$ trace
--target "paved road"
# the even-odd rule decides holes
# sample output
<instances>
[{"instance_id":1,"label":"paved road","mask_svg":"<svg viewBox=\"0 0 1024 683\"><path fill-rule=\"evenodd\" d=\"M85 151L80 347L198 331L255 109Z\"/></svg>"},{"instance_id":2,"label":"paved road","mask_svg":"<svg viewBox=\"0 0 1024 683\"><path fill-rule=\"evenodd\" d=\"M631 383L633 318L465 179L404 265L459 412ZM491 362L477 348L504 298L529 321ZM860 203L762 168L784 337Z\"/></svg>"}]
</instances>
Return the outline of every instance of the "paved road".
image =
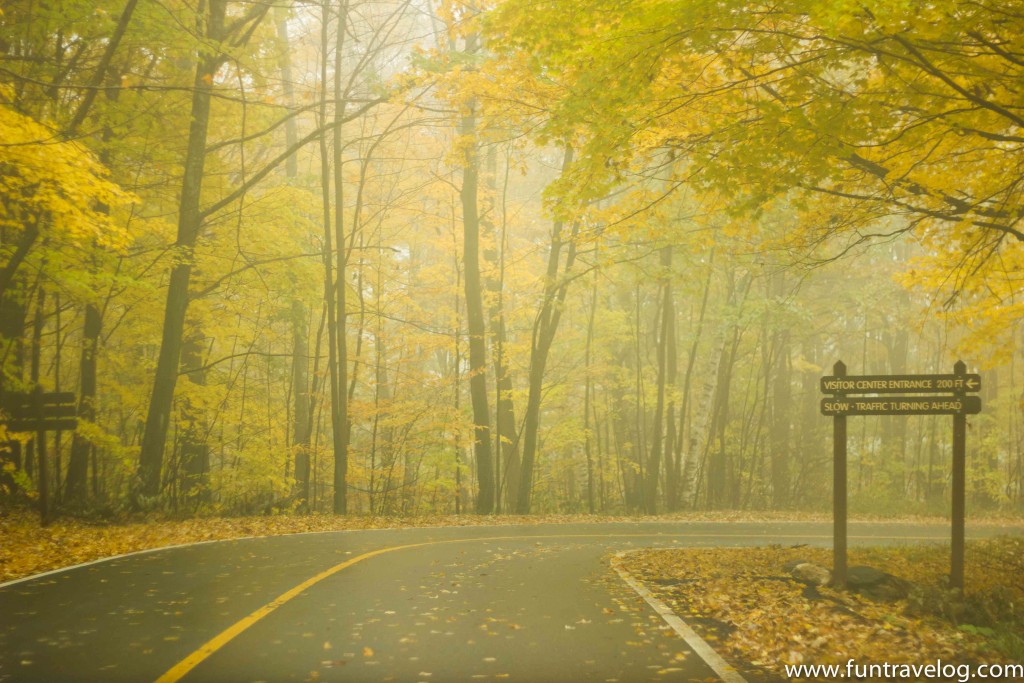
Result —
<instances>
[{"instance_id":1,"label":"paved road","mask_svg":"<svg viewBox=\"0 0 1024 683\"><path fill-rule=\"evenodd\" d=\"M713 678L714 674L608 566L611 553L640 547L760 545L769 543L830 545L831 525L804 523L680 523L656 522L389 530L323 533L211 543L146 553L90 565L0 587L0 681L252 682L305 681L523 681L532 683L582 681L683 681ZM850 544L947 540L947 527L891 524L850 524ZM968 529L969 538L999 533L1000 528Z\"/></svg>"}]
</instances>

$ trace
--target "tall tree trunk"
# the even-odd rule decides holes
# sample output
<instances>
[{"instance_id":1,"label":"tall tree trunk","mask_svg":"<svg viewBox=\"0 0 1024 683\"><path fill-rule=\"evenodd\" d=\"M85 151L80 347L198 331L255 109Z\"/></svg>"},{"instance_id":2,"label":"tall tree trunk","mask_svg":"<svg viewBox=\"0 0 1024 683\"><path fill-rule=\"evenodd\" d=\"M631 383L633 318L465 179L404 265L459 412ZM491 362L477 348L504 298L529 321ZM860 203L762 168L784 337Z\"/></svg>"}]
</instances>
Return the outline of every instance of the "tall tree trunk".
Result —
<instances>
[{"instance_id":1,"label":"tall tree trunk","mask_svg":"<svg viewBox=\"0 0 1024 683\"><path fill-rule=\"evenodd\" d=\"M207 420L201 409L197 410L191 400L185 400L181 410L181 424L179 428L179 454L182 474L181 489L187 500L197 506L209 501L208 475L210 470L210 451L207 436L208 429ZM206 374L203 355L205 338L199 327L193 327L182 350L182 369L194 387L206 387Z\"/></svg>"},{"instance_id":2,"label":"tall tree trunk","mask_svg":"<svg viewBox=\"0 0 1024 683\"><path fill-rule=\"evenodd\" d=\"M584 362L585 374L584 401L584 449L587 471L587 488L588 510L591 515L595 513L594 467L592 449L591 418L591 409L593 388L592 373L592 351L597 304L597 270L591 289L590 306L588 320ZM600 467L597 475L602 476Z\"/></svg>"},{"instance_id":3,"label":"tall tree trunk","mask_svg":"<svg viewBox=\"0 0 1024 683\"><path fill-rule=\"evenodd\" d=\"M44 288L37 287L33 325L30 378L33 389L33 404L37 414L42 411L41 362L42 358L42 336L44 324L43 311L46 297ZM45 431L38 430L30 443L29 460L34 458L37 467L38 501L41 525L45 526L49 523L50 505L48 460L46 445Z\"/></svg>"},{"instance_id":4,"label":"tall tree trunk","mask_svg":"<svg viewBox=\"0 0 1024 683\"><path fill-rule=\"evenodd\" d=\"M485 278L485 285L491 296L491 303L488 312L493 350L493 361L496 386L496 414L494 435L496 470L496 513L506 509L514 509L518 488L520 464L519 443L516 437L516 422L514 405L512 376L505 362L505 352L507 337L503 296L506 255L506 244L507 224L504 207L507 184L507 171L506 182L502 192L500 219L500 227L487 217L498 213L493 201L489 199L489 205L481 217L481 225L493 234L494 247L483 251L484 259L488 262L490 274ZM488 151L486 182L493 196L497 191L497 165L493 144Z\"/></svg>"},{"instance_id":5,"label":"tall tree trunk","mask_svg":"<svg viewBox=\"0 0 1024 683\"><path fill-rule=\"evenodd\" d=\"M101 310L93 303L88 303L85 308L85 314L79 370L79 392L78 417L87 422L94 422L96 418L97 374L97 358L102 322ZM73 436L65 483L65 499L68 505L80 505L87 496L88 461L93 447L88 439L76 431Z\"/></svg>"},{"instance_id":6,"label":"tall tree trunk","mask_svg":"<svg viewBox=\"0 0 1024 683\"><path fill-rule=\"evenodd\" d=\"M496 429L495 438L496 448L502 457L500 471L497 472L496 491L497 495L504 493L504 509L514 509L519 482L521 465L518 440L516 436L516 422L513 394L513 386L511 373L505 362L505 348L507 340L504 317L500 311L492 335L495 343L494 366L496 381Z\"/></svg>"},{"instance_id":7,"label":"tall tree trunk","mask_svg":"<svg viewBox=\"0 0 1024 683\"><path fill-rule=\"evenodd\" d=\"M729 342L722 348L722 358L719 364L715 404L715 415L713 431L717 431L718 451L710 457L707 471L708 501L710 507L717 508L727 505L735 506L738 496L738 487L739 477L732 446L728 442L728 429L732 419L730 405L733 371L736 363L740 338L739 309L745 299L752 281L749 275L743 276L741 282L735 284L731 273L727 307L734 313L729 323Z\"/></svg>"},{"instance_id":8,"label":"tall tree trunk","mask_svg":"<svg viewBox=\"0 0 1024 683\"><path fill-rule=\"evenodd\" d=\"M731 326L730 342L723 346L718 367L711 433L710 439L717 439L718 449L710 451L706 470L707 502L709 508L716 509L724 505L726 494L731 473L730 453L728 447L726 436L730 416L729 409L732 367L735 360L734 350L737 342L737 329Z\"/></svg>"},{"instance_id":9,"label":"tall tree trunk","mask_svg":"<svg viewBox=\"0 0 1024 683\"><path fill-rule=\"evenodd\" d=\"M346 514L348 510L347 488L348 455L350 431L349 404L347 389L349 382L347 336L347 273L348 253L345 236L343 157L343 125L345 92L343 86L342 71L348 16L348 0L340 0L335 51L334 78L334 130L332 150L334 185L334 224L337 255L337 268L335 284L337 327L336 339L337 347L338 406L335 416L337 421L334 426L334 488L333 511L337 514Z\"/></svg>"},{"instance_id":10,"label":"tall tree trunk","mask_svg":"<svg viewBox=\"0 0 1024 683\"><path fill-rule=\"evenodd\" d=\"M702 445L706 437L711 415L711 407L715 392L718 364L721 358L721 349L725 342L725 325L719 324L717 328L701 374L705 378L696 401L691 400L691 389L695 376L696 363L701 339L706 326L705 319L714 272L713 251L708 264L708 274L704 289L697 327L689 355L683 383L683 397L680 409L680 439L676 459L676 485L672 509L678 509L682 503L690 504L693 498ZM688 430L683 426L688 417L691 405L696 405L693 418L689 423Z\"/></svg>"},{"instance_id":11,"label":"tall tree trunk","mask_svg":"<svg viewBox=\"0 0 1024 683\"><path fill-rule=\"evenodd\" d=\"M460 195L463 213L464 266L470 370L470 389L474 428L474 447L479 491L475 510L479 515L493 512L495 502L493 458L491 448L489 403L486 376L487 361L485 319L483 307L479 256L480 222L478 208L479 158L476 136L475 100L467 103L467 113L461 118L460 131L465 149L463 180ZM472 34L466 38L466 52L471 55L477 51L477 36Z\"/></svg>"},{"instance_id":12,"label":"tall tree trunk","mask_svg":"<svg viewBox=\"0 0 1024 683\"><path fill-rule=\"evenodd\" d=\"M664 246L660 251L660 264L662 271L661 329L657 342L657 361L658 365L657 394L652 436L645 483L644 504L645 512L650 515L657 514L657 492L660 475L663 447L671 450L671 443L666 444L663 438L663 425L665 420L666 388L669 382L668 371L669 339L675 324L675 317L671 278L672 246Z\"/></svg>"},{"instance_id":13,"label":"tall tree trunk","mask_svg":"<svg viewBox=\"0 0 1024 683\"><path fill-rule=\"evenodd\" d=\"M291 306L292 326L292 399L293 421L292 448L294 456L295 500L300 511L308 511L310 477L311 411L308 370L308 333L307 312L304 304L299 299L293 299Z\"/></svg>"},{"instance_id":14,"label":"tall tree trunk","mask_svg":"<svg viewBox=\"0 0 1024 683\"><path fill-rule=\"evenodd\" d=\"M680 493L681 499L691 505L695 504L698 485L698 476L703 456L712 440L713 409L718 385L719 367L726 350L726 326L719 323L714 339L709 347L707 359L701 374L704 378L699 395L695 403L696 409L690 425L680 482Z\"/></svg>"},{"instance_id":15,"label":"tall tree trunk","mask_svg":"<svg viewBox=\"0 0 1024 683\"><path fill-rule=\"evenodd\" d=\"M636 469L636 478L637 506L640 512L646 511L646 486L645 475L647 451L646 445L647 435L647 407L644 381L643 332L642 308L643 298L641 281L638 277L634 283L633 294L633 366L634 393L635 401L633 414L634 420L633 426L635 437L634 446Z\"/></svg>"},{"instance_id":16,"label":"tall tree trunk","mask_svg":"<svg viewBox=\"0 0 1024 683\"><path fill-rule=\"evenodd\" d=\"M171 271L165 305L161 342L139 458L137 494L153 498L160 493L163 458L182 346L185 317L189 299L189 289L194 249L201 230L200 200L204 170L214 75L222 62L223 57L219 54L198 58L194 81L189 133L178 215L178 227L175 245L176 259ZM227 0L210 0L205 35L217 43L223 38Z\"/></svg>"},{"instance_id":17,"label":"tall tree trunk","mask_svg":"<svg viewBox=\"0 0 1024 683\"><path fill-rule=\"evenodd\" d=\"M670 282L670 289L667 294L668 313L671 319L667 322L666 337L666 382L668 394L665 413L667 422L666 427L665 440L663 448L665 456L665 489L666 507L669 507L669 481L678 470L673 454L677 454L676 445L682 434L677 432L674 416L677 391L676 385L678 380L678 354L676 330L677 320L677 314L673 288Z\"/></svg>"},{"instance_id":18,"label":"tall tree trunk","mask_svg":"<svg viewBox=\"0 0 1024 683\"><path fill-rule=\"evenodd\" d=\"M347 451L345 426L347 422L347 360L339 355L346 348L344 336L344 299L345 287L343 262L344 243L335 238L343 233L343 227L332 226L332 222L342 219L343 188L336 188L333 195L334 209L332 214L332 181L342 181L341 173L336 169L332 176L332 163L340 166L341 131L334 129L332 150L328 149L326 134L319 139L324 240L324 295L327 306L328 356L331 402L330 418L334 459L332 509L335 514L345 514L347 510ZM319 117L323 128L327 120L327 104L328 62L330 51L329 31L330 17L329 1L325 0L322 6L321 33L321 81L323 92L319 108ZM335 71L341 66L345 18L340 14L337 27ZM337 100L340 89L340 75L336 73L332 91L335 102L334 123L338 123L341 107ZM335 273L335 257L339 267Z\"/></svg>"},{"instance_id":19,"label":"tall tree trunk","mask_svg":"<svg viewBox=\"0 0 1024 683\"><path fill-rule=\"evenodd\" d=\"M461 283L461 272L458 267L457 255L455 254L453 268L456 275L456 291L454 298L455 327L453 331L454 353L451 364L453 377L453 413L457 416L461 415L461 377L462 355L460 340L462 327L460 298L457 292L458 287ZM455 421L454 432L455 497L454 501L455 514L459 515L462 511L462 481L461 477L462 467L462 436L458 416ZM453 256L456 251L453 247Z\"/></svg>"},{"instance_id":20,"label":"tall tree trunk","mask_svg":"<svg viewBox=\"0 0 1024 683\"><path fill-rule=\"evenodd\" d=\"M792 404L792 369L790 347L790 332L788 327L779 328L776 322L771 347L770 356L774 361L774 380L772 386L771 411L772 420L771 431L771 460L772 506L776 509L784 509L789 505L790 481L790 440ZM772 278L774 286L773 293L777 303L781 304L785 294L784 283L784 274L779 273Z\"/></svg>"},{"instance_id":21,"label":"tall tree trunk","mask_svg":"<svg viewBox=\"0 0 1024 683\"><path fill-rule=\"evenodd\" d=\"M553 223L542 307L535 321L532 336L528 380L528 395L523 430L523 452L516 510L517 514L529 514L540 421L540 407L544 376L550 349L560 321L562 308L569 284L567 276L574 264L576 255L576 239L578 232L578 223L574 222L568 242L568 247L563 277L559 280L559 268L562 249L565 245L562 220L557 220ZM573 152L572 147L566 147L562 167L563 174L572 162Z\"/></svg>"},{"instance_id":22,"label":"tall tree trunk","mask_svg":"<svg viewBox=\"0 0 1024 683\"><path fill-rule=\"evenodd\" d=\"M310 400L308 373L308 313L304 302L295 296L291 301L292 354L291 398L293 431L291 441L294 463L294 497L299 511L308 511L310 466L309 452L311 439ZM293 108L295 104L293 77L290 55L290 41L287 10L280 7L275 9L277 33L283 47L279 64L283 94L287 105ZM297 123L292 116L285 121L285 148L292 148L298 141ZM285 161L285 177L293 183L298 177L297 155L292 155Z\"/></svg>"}]
</instances>

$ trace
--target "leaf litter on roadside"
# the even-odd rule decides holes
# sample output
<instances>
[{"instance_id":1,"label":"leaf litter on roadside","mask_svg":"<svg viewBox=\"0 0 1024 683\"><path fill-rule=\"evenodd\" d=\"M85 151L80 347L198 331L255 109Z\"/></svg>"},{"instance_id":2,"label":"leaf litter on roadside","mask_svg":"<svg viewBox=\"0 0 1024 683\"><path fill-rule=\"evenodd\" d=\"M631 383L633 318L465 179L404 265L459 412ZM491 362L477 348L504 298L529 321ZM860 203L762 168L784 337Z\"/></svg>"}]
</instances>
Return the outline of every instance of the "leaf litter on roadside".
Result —
<instances>
[{"instance_id":1,"label":"leaf litter on roadside","mask_svg":"<svg viewBox=\"0 0 1024 683\"><path fill-rule=\"evenodd\" d=\"M679 549L642 550L624 556L622 565L730 659L784 676L786 664L846 664L851 658L859 663L919 664L932 662L987 663L1006 661L976 629L964 629L936 616L909 616L906 599L889 602L873 600L858 594L821 587L812 590L785 572L784 565L801 560L831 567L831 550L802 547L771 547L763 548ZM850 550L850 563L885 567L887 571L915 584L940 584L948 572L948 548L933 546L904 546L900 547ZM1005 562L1001 574L983 559L1016 552L1019 558L1021 540L975 543L968 558L978 560L968 567L967 590L987 590L994 586L1015 585L1019 605L1024 596L1013 565Z\"/></svg>"}]
</instances>

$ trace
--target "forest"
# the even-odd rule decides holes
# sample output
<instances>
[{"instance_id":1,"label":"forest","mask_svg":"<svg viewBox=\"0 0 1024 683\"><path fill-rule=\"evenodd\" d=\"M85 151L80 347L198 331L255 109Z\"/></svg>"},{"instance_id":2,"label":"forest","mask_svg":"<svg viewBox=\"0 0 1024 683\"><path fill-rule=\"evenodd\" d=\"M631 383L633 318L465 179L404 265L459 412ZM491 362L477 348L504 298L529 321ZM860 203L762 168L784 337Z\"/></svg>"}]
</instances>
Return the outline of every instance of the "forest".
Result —
<instances>
[{"instance_id":1,"label":"forest","mask_svg":"<svg viewBox=\"0 0 1024 683\"><path fill-rule=\"evenodd\" d=\"M5 0L0 10L0 412L0 506L41 506L44 516L159 512L177 516L312 513L364 515L595 513L649 515L692 510L828 510L832 487L831 420L821 415L819 379L842 359L851 374L949 373L958 359L982 377L983 412L968 421L967 498L970 514L1024 512L1024 350L1021 346L1024 268L1024 1L780 0L49 0ZM885 416L849 422L850 510L879 515L949 513L951 437L948 417ZM13 398L37 391L74 393L76 428L18 432Z\"/></svg>"}]
</instances>

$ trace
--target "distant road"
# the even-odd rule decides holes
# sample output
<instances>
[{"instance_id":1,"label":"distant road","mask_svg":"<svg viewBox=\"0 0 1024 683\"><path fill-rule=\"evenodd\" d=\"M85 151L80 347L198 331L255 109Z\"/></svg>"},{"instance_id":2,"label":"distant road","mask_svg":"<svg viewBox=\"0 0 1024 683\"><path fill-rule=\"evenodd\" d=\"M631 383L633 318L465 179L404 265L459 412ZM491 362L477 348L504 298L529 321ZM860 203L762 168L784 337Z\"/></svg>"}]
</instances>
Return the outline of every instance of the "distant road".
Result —
<instances>
[{"instance_id":1,"label":"distant road","mask_svg":"<svg viewBox=\"0 0 1024 683\"><path fill-rule=\"evenodd\" d=\"M519 681L523 683L673 681L705 680L715 675L608 566L613 552L642 547L730 546L801 543L830 546L830 523L651 522L478 527L332 532L218 542L138 554L0 586L0 682L171 682L386 681ZM948 541L948 526L893 523L850 523L850 545ZM968 527L968 538L1024 532L1022 528Z\"/></svg>"}]
</instances>

